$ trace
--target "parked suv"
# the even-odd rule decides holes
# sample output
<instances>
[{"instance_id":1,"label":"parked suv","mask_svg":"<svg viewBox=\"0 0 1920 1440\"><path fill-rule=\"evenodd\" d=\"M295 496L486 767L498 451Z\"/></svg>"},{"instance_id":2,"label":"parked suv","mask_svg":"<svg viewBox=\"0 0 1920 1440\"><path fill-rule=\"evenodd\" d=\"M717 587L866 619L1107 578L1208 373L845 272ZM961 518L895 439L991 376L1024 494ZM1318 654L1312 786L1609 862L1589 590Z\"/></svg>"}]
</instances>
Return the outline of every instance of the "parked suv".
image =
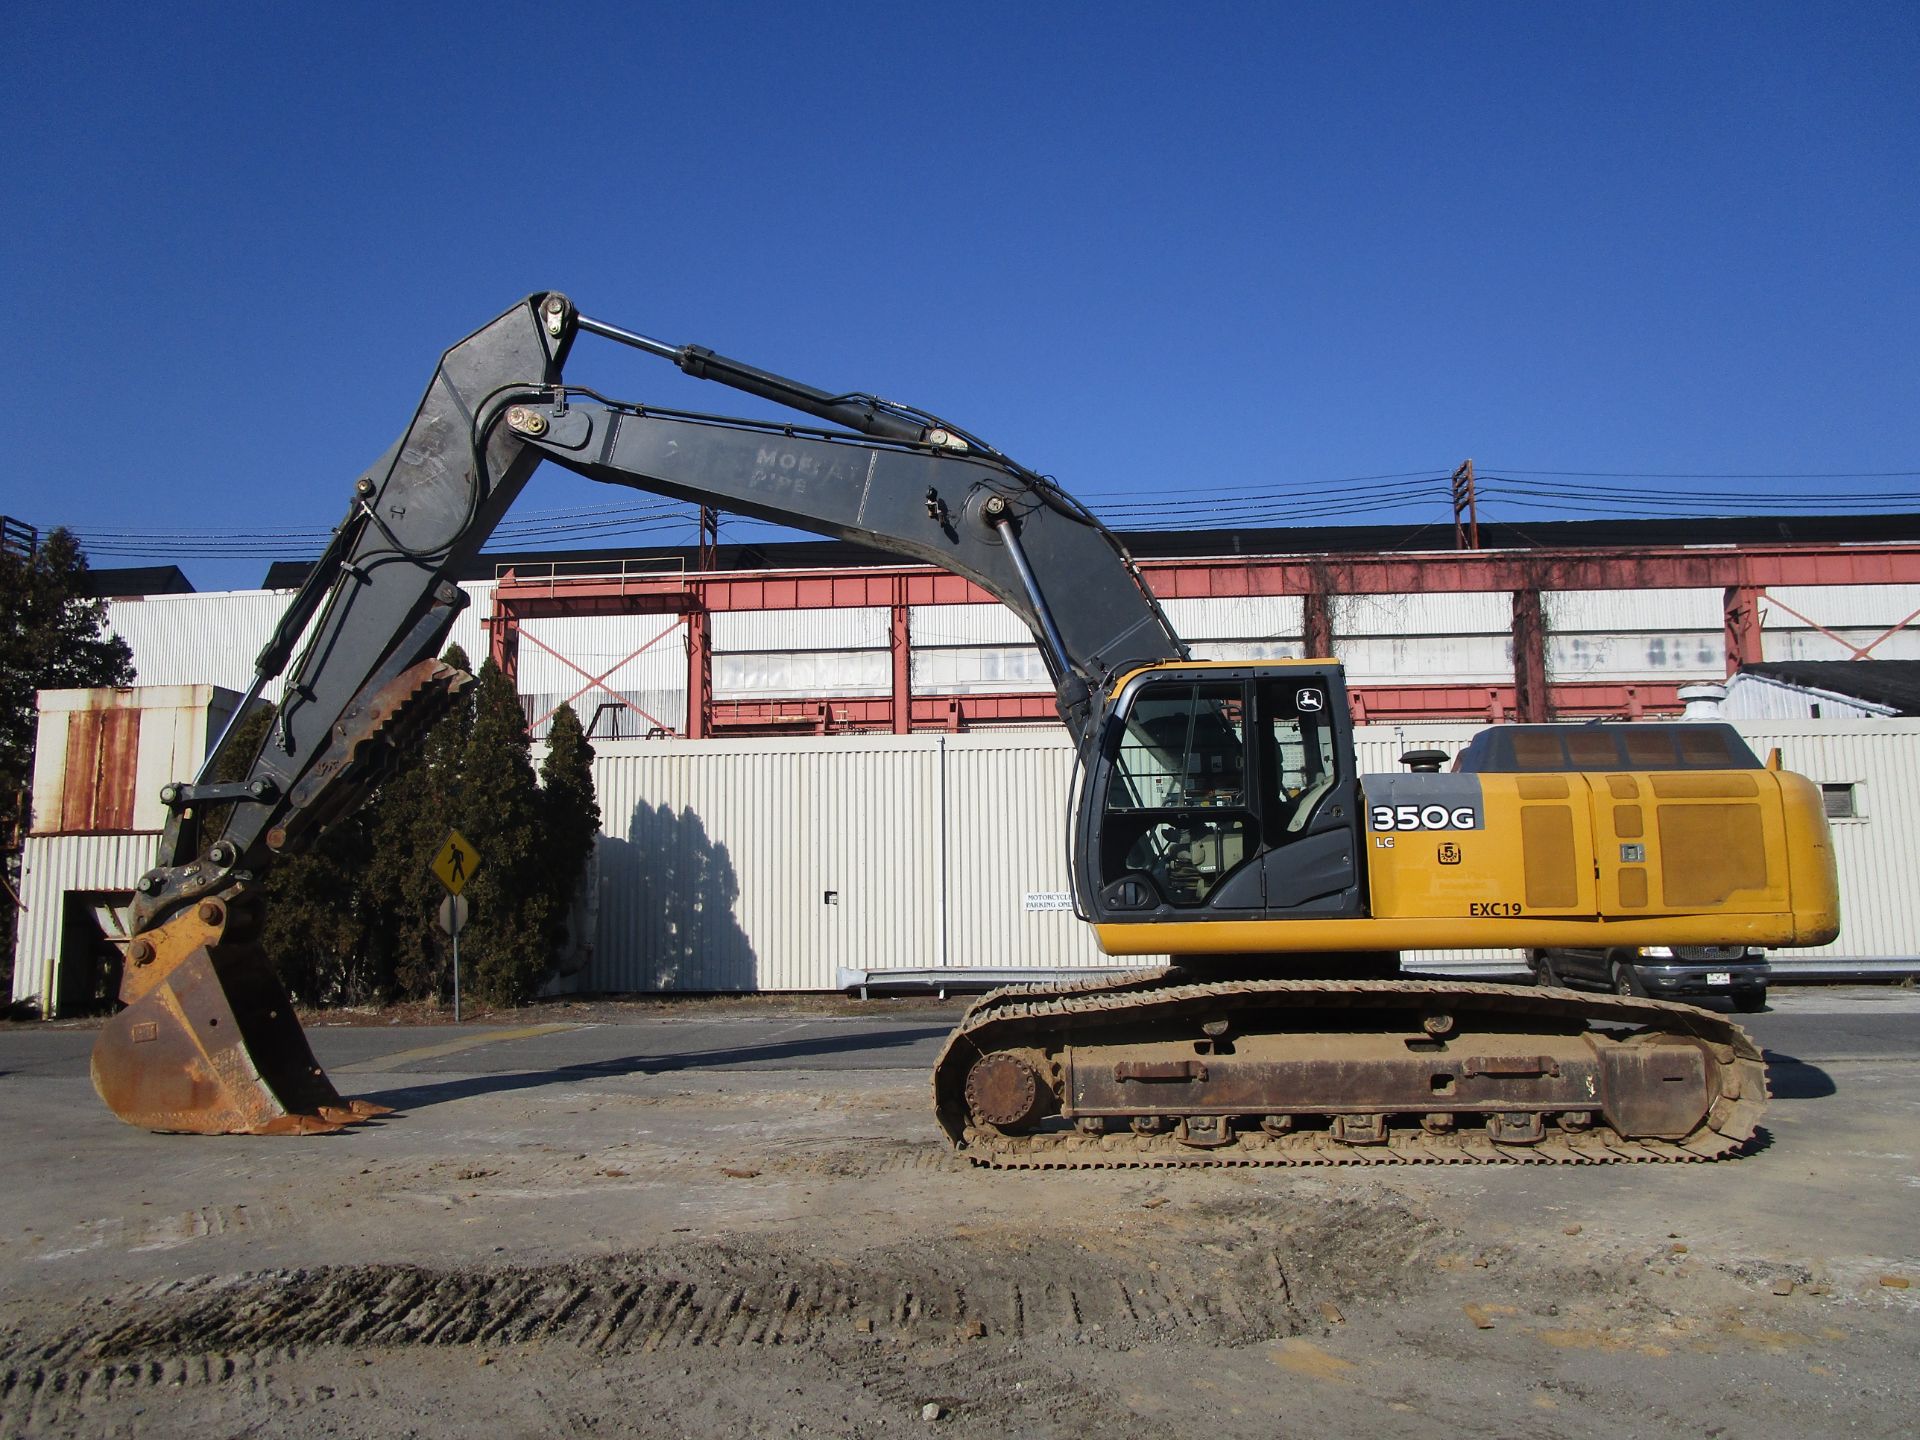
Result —
<instances>
[{"instance_id":1,"label":"parked suv","mask_svg":"<svg viewBox=\"0 0 1920 1440\"><path fill-rule=\"evenodd\" d=\"M1537 982L1542 985L1599 986L1626 995L1670 999L1729 996L1736 1010L1753 1013L1765 1008L1770 969L1763 951L1740 946L1649 946L1637 948L1536 950L1529 953L1529 963Z\"/></svg>"}]
</instances>

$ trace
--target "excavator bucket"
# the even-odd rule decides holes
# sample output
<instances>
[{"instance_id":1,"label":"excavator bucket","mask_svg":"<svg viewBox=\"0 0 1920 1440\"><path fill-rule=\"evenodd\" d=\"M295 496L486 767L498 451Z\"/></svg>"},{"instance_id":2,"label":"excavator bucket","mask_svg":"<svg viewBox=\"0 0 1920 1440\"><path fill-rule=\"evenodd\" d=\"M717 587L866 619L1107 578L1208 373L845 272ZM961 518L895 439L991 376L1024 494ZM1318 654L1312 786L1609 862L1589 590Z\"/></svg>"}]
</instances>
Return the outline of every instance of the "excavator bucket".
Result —
<instances>
[{"instance_id":1,"label":"excavator bucket","mask_svg":"<svg viewBox=\"0 0 1920 1440\"><path fill-rule=\"evenodd\" d=\"M122 995L128 1006L104 1025L94 1048L91 1070L96 1091L121 1120L153 1131L210 1134L326 1134L388 1111L387 1107L343 1099L316 1061L285 990L257 944L224 940L226 906L209 900L131 942Z\"/></svg>"}]
</instances>

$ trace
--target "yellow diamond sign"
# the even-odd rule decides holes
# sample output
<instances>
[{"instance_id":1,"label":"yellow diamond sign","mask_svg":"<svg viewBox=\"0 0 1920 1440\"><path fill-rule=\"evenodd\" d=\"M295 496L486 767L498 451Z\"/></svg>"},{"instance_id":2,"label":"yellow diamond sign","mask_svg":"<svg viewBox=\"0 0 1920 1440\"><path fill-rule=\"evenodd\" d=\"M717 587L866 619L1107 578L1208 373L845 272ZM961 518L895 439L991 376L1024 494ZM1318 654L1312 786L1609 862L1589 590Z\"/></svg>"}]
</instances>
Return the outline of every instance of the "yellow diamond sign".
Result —
<instances>
[{"instance_id":1,"label":"yellow diamond sign","mask_svg":"<svg viewBox=\"0 0 1920 1440\"><path fill-rule=\"evenodd\" d=\"M456 830L450 830L446 840L431 862L430 869L446 888L454 895L460 895L480 864L480 857L476 849Z\"/></svg>"}]
</instances>

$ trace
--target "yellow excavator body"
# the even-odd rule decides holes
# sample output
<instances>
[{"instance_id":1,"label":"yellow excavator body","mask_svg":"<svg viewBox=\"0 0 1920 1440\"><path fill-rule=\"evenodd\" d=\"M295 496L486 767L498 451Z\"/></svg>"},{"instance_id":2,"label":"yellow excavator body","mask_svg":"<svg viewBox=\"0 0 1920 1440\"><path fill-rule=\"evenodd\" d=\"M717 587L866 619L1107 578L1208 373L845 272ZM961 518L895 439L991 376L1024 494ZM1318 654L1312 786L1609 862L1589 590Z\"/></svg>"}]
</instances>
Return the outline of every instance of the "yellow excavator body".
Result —
<instances>
[{"instance_id":1,"label":"yellow excavator body","mask_svg":"<svg viewBox=\"0 0 1920 1440\"><path fill-rule=\"evenodd\" d=\"M1485 827L1465 832L1380 827L1374 805L1364 834L1368 911L1360 918L1229 920L1095 926L1100 945L1109 955L1203 955L1404 950L1742 944L1768 948L1830 944L1839 931L1838 877L1818 788L1798 773L1766 769L1695 772L1491 774L1477 776Z\"/></svg>"}]
</instances>

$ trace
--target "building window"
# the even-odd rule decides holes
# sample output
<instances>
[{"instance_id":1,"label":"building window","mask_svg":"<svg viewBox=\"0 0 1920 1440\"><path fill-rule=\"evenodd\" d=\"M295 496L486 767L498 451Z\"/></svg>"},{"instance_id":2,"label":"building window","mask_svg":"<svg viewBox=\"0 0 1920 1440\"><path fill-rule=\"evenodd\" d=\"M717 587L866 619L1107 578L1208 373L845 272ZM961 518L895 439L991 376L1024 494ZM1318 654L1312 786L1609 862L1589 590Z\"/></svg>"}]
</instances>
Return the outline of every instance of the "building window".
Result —
<instances>
[{"instance_id":1,"label":"building window","mask_svg":"<svg viewBox=\"0 0 1920 1440\"><path fill-rule=\"evenodd\" d=\"M1823 783L1821 787L1826 817L1830 819L1849 819L1862 818L1858 802L1857 785L1853 783Z\"/></svg>"}]
</instances>

